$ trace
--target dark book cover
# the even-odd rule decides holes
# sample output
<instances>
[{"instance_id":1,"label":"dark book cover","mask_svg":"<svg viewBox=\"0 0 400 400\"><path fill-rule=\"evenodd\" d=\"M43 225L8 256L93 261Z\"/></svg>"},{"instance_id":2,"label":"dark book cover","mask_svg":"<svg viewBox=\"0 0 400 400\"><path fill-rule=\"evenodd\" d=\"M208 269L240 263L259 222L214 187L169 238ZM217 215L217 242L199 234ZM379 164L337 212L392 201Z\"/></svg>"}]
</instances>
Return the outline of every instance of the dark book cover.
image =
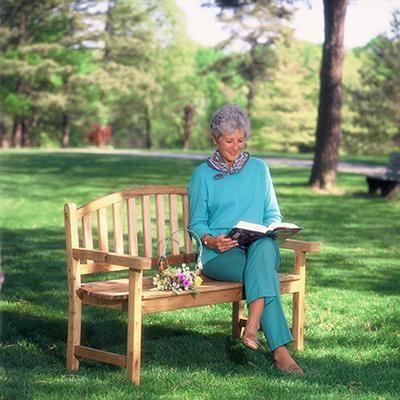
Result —
<instances>
[{"instance_id":1,"label":"dark book cover","mask_svg":"<svg viewBox=\"0 0 400 400\"><path fill-rule=\"evenodd\" d=\"M238 241L240 248L247 249L251 243L263 237L270 237L275 240L281 242L285 241L288 238L298 233L303 228L291 223L275 223L267 227L260 225L248 223L244 221L240 221L235 227L230 230L226 236Z\"/></svg>"}]
</instances>

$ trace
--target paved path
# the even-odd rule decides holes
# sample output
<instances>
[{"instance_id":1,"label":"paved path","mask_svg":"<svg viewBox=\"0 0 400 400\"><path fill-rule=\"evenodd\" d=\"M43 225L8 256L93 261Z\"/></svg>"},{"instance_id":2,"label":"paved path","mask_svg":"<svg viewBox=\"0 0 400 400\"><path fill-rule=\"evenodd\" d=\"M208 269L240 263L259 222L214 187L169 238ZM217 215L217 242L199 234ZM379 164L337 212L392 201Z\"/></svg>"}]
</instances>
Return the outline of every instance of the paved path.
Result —
<instances>
[{"instance_id":1,"label":"paved path","mask_svg":"<svg viewBox=\"0 0 400 400\"><path fill-rule=\"evenodd\" d=\"M127 149L121 150L117 149L79 148L68 148L70 149L50 150L49 152L59 151L64 152L84 153L107 154L112 154L136 156L168 158L176 158L196 160L203 160L207 158L208 153L173 152L153 151L134 149ZM338 169L341 172L364 174L380 174L385 172L386 168L385 166L372 165L359 163L339 162ZM271 165L290 166L304 168L311 168L312 164L312 160L295 159L275 157L265 157L261 158Z\"/></svg>"}]
</instances>

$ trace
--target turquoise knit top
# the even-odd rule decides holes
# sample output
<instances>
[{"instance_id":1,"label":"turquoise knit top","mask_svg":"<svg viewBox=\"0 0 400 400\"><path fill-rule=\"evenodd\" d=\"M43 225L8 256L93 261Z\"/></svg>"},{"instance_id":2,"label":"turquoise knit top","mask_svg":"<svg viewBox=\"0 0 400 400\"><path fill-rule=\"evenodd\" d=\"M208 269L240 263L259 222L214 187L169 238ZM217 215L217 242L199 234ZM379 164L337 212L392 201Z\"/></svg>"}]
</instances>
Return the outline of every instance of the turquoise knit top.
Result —
<instances>
[{"instance_id":1,"label":"turquoise knit top","mask_svg":"<svg viewBox=\"0 0 400 400\"><path fill-rule=\"evenodd\" d=\"M200 238L206 234L217 236L226 233L241 220L267 226L272 223L281 221L281 215L268 167L262 160L250 157L239 173L228 175L221 179L213 179L218 172L208 166L206 162L199 165L195 170L189 182L190 221L189 229L195 232ZM204 247L202 259L203 265L221 252Z\"/></svg>"}]
</instances>

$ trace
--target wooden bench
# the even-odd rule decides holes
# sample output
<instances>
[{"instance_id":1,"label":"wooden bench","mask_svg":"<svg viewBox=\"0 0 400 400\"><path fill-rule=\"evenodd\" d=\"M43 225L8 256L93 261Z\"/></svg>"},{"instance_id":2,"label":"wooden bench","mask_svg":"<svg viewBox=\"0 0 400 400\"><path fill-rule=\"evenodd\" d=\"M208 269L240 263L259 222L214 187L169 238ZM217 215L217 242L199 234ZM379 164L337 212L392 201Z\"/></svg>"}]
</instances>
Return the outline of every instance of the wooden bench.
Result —
<instances>
[{"instance_id":1,"label":"wooden bench","mask_svg":"<svg viewBox=\"0 0 400 400\"><path fill-rule=\"evenodd\" d=\"M390 198L394 196L397 191L398 191L400 183L400 153L392 153L389 160L388 166L386 172L382 175L367 175L366 178L368 185L368 194L374 194L380 191L381 195L386 198Z\"/></svg>"},{"instance_id":2,"label":"wooden bench","mask_svg":"<svg viewBox=\"0 0 400 400\"><path fill-rule=\"evenodd\" d=\"M69 301L68 317L67 368L71 370L79 370L79 359L84 358L126 367L128 380L140 384L141 338L143 314L231 302L233 306L232 317L232 336L239 339L245 325L243 288L241 283L205 280L198 294L185 293L178 295L168 291L151 291L152 281L150 274L146 276L143 272L157 266L162 249L156 245L179 229L188 226L189 218L188 200L186 188L170 186L146 186L108 195L77 208L74 203L66 204L64 209L65 221ZM123 355L81 345L82 304L128 311L127 338L127 354ZM320 243L295 240L288 240L280 247L294 251L294 268L292 274L280 274L281 292L293 294L293 316L292 331L294 338L293 349L303 349L303 343L306 260L306 253L320 251ZM170 241L168 258L171 265L194 261L196 257L189 235L183 231L180 237ZM125 276L112 279L85 282L84 278L91 274L112 271L125 271Z\"/></svg>"}]
</instances>

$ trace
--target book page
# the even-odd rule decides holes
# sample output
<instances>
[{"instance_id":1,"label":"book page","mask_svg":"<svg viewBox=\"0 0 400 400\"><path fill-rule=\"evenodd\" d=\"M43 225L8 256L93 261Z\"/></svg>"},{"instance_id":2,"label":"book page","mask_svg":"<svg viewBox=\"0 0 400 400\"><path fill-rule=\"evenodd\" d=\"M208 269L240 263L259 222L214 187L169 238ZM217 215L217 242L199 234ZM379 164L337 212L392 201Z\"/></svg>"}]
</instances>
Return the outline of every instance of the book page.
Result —
<instances>
[{"instance_id":1,"label":"book page","mask_svg":"<svg viewBox=\"0 0 400 400\"><path fill-rule=\"evenodd\" d=\"M271 224L267 227L267 231L272 231L276 229L297 229L299 228L296 224L283 222L276 222Z\"/></svg>"},{"instance_id":2,"label":"book page","mask_svg":"<svg viewBox=\"0 0 400 400\"><path fill-rule=\"evenodd\" d=\"M244 229L257 232L264 233L268 231L268 228L262 225L257 224L244 221L239 221L235 226L235 227L240 229Z\"/></svg>"}]
</instances>

